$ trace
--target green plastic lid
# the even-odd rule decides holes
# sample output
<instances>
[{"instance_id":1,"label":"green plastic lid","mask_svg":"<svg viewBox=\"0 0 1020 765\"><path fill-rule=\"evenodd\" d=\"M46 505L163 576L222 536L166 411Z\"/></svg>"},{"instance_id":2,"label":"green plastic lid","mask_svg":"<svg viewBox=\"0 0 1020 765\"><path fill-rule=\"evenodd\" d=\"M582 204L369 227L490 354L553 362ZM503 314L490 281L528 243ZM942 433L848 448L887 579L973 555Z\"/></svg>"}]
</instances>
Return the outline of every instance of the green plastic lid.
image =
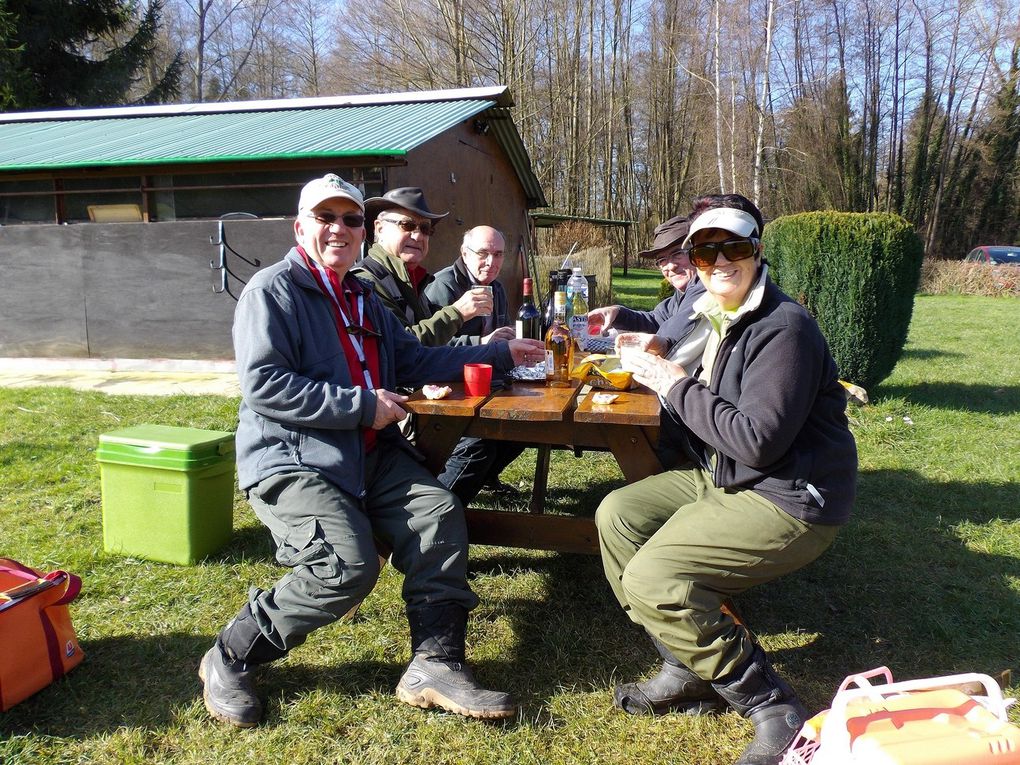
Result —
<instances>
[{"instance_id":1,"label":"green plastic lid","mask_svg":"<svg viewBox=\"0 0 1020 765\"><path fill-rule=\"evenodd\" d=\"M140 425L99 435L98 461L103 462L176 470L190 470L203 468L234 459L234 434L230 432L157 425Z\"/></svg>"}]
</instances>

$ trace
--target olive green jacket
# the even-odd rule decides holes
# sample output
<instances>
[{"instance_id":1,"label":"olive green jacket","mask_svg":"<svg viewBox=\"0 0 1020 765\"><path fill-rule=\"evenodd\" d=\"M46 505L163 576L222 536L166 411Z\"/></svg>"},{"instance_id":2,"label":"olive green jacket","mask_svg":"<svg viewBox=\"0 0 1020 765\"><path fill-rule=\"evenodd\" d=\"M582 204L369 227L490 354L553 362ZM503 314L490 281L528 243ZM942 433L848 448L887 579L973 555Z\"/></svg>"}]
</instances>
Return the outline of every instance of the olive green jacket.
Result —
<instances>
[{"instance_id":1,"label":"olive green jacket","mask_svg":"<svg viewBox=\"0 0 1020 765\"><path fill-rule=\"evenodd\" d=\"M391 255L378 244L373 244L368 251L365 258L354 266L351 273L372 284L384 304L424 346L433 347L446 345L462 327L464 319L454 306L434 306L421 292L435 278L429 274L419 285L420 292L416 292L404 263L397 257Z\"/></svg>"}]
</instances>

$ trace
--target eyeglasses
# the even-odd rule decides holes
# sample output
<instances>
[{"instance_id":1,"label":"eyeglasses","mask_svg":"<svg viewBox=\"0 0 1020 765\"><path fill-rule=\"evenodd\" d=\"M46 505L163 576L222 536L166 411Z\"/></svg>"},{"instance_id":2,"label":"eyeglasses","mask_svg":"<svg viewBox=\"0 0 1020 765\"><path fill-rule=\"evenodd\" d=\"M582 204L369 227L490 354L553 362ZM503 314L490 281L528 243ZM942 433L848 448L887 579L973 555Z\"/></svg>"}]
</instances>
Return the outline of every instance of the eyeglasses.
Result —
<instances>
[{"instance_id":1,"label":"eyeglasses","mask_svg":"<svg viewBox=\"0 0 1020 765\"><path fill-rule=\"evenodd\" d=\"M463 245L465 249L484 259L490 258L495 259L504 258L504 251L489 251L484 249L480 250L477 250L466 245Z\"/></svg>"},{"instance_id":2,"label":"eyeglasses","mask_svg":"<svg viewBox=\"0 0 1020 765\"><path fill-rule=\"evenodd\" d=\"M697 268L708 268L714 266L719 254L724 255L728 261L733 262L746 259L755 255L758 250L759 240L754 238L739 238L716 243L707 243L691 247L689 254L692 264Z\"/></svg>"},{"instance_id":3,"label":"eyeglasses","mask_svg":"<svg viewBox=\"0 0 1020 765\"><path fill-rule=\"evenodd\" d=\"M662 269L669 263L679 265L689 258L690 251L687 247L682 249L676 250L667 255L660 256L655 259L655 263L658 268Z\"/></svg>"},{"instance_id":4,"label":"eyeglasses","mask_svg":"<svg viewBox=\"0 0 1020 765\"><path fill-rule=\"evenodd\" d=\"M418 223L412 220L405 218L389 218L380 216L379 220L391 223L397 226L403 231L407 233L419 232L425 236L430 236L434 230L432 223L427 221Z\"/></svg>"},{"instance_id":5,"label":"eyeglasses","mask_svg":"<svg viewBox=\"0 0 1020 765\"><path fill-rule=\"evenodd\" d=\"M340 221L345 226L353 229L363 227L365 218L360 214L350 213L341 215L325 212L321 213L310 213L306 216L326 227L337 225Z\"/></svg>"}]
</instances>

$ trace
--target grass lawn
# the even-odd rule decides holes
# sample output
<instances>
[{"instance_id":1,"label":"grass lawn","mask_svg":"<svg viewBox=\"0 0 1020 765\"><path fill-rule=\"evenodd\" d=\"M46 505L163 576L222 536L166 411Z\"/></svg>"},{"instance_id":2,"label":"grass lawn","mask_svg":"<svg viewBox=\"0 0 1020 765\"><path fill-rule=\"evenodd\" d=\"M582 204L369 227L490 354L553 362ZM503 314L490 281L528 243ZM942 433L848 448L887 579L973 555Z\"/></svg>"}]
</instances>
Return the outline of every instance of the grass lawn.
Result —
<instances>
[{"instance_id":1,"label":"grass lawn","mask_svg":"<svg viewBox=\"0 0 1020 765\"><path fill-rule=\"evenodd\" d=\"M196 567L173 566L103 554L96 445L99 433L134 424L161 423L233 431L237 401L218 397L125 397L50 388L0 390L0 553L42 569L65 568L82 576L85 588L71 609L87 659L71 675L0 717L0 763L56 763L693 763L732 763L751 735L751 726L732 713L712 718L634 719L611 708L612 685L654 672L655 652L613 603L597 558L473 546L469 578L482 601L469 626L469 653L483 682L516 693L522 712L513 722L493 726L397 703L392 691L409 656L398 575L389 567L354 621L319 630L301 647L259 676L268 716L259 728L240 732L209 720L201 701L196 665L222 625L239 609L249 585L269 586L279 575L267 534L238 495L235 504L235 536L229 546ZM1017 300L975 297L918 297L906 353L892 376L871 394L872 405L851 411L861 456L859 498L852 521L821 560L797 574L748 594L740 602L743 613L810 708L824 709L844 675L885 664L899 680L964 671L998 672L1017 667L1020 626L1020 341L1016 332ZM607 455L557 452L550 480L550 506L555 513L591 513L604 493L623 483L620 471ZM653 304L657 278L640 280L634 271L613 281L624 302ZM503 477L528 488L535 456L528 451Z\"/></svg>"}]
</instances>

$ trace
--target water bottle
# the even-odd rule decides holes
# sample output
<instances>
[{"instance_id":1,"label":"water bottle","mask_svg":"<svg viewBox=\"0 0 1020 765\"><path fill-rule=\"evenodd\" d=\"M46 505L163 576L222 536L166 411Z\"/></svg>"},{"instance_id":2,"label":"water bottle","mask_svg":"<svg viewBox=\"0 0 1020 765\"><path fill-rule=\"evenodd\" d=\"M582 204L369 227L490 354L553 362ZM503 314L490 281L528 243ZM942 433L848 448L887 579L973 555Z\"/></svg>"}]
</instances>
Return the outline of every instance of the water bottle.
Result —
<instances>
[{"instance_id":1,"label":"water bottle","mask_svg":"<svg viewBox=\"0 0 1020 765\"><path fill-rule=\"evenodd\" d=\"M583 269L576 266L567 282L567 302L571 335L577 348L584 351L587 345L588 325L588 282L583 273Z\"/></svg>"}]
</instances>

